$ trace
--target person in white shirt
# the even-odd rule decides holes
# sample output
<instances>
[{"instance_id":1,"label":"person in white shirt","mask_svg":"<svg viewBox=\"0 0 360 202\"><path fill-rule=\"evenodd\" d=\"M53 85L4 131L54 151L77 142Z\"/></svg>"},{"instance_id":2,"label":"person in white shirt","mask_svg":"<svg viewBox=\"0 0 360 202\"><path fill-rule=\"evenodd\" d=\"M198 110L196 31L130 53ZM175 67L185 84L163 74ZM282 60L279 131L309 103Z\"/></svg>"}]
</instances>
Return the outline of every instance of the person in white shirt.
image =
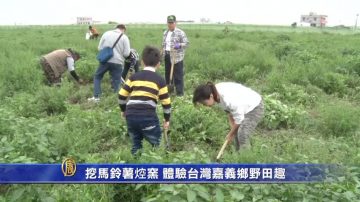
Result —
<instances>
[{"instance_id":1,"label":"person in white shirt","mask_svg":"<svg viewBox=\"0 0 360 202\"><path fill-rule=\"evenodd\" d=\"M250 148L250 136L263 116L264 114L264 107L261 95L249 88L241 84L233 82L222 82L215 85L209 81L206 85L200 85L195 89L193 97L193 103L195 104L199 103L210 107L217 104L228 113L228 118L231 128L231 129L226 138L230 140L234 139L236 150L243 148Z\"/></svg>"}]
</instances>

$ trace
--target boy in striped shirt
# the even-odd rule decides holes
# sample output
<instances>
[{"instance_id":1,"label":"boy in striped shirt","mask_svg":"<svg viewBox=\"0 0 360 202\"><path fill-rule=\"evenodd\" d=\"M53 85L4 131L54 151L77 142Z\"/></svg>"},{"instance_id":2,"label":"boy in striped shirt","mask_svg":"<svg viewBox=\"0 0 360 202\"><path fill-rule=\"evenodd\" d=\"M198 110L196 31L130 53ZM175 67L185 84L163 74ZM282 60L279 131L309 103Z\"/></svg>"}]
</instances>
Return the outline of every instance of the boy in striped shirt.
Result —
<instances>
[{"instance_id":1,"label":"boy in striped shirt","mask_svg":"<svg viewBox=\"0 0 360 202\"><path fill-rule=\"evenodd\" d=\"M119 103L122 116L126 118L127 126L132 142L132 147L131 152L134 156L138 150L142 148L142 141L144 138L154 147L160 145L161 131L159 120L156 113L156 108L158 100L161 102L164 114L164 122L163 126L165 130L169 128L169 124L171 109L171 103L166 83L162 77L155 72L160 65L160 52L156 47L146 46L143 51L142 56L142 61L145 66L143 70L134 74L128 79L119 92Z\"/></svg>"}]
</instances>

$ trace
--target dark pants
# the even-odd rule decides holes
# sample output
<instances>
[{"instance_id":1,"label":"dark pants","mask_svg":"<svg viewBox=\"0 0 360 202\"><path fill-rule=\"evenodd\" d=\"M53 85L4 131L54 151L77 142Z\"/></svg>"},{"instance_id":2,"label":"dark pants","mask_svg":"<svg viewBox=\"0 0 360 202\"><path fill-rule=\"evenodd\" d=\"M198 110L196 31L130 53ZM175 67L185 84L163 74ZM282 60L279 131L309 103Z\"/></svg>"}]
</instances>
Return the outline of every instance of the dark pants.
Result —
<instances>
[{"instance_id":1,"label":"dark pants","mask_svg":"<svg viewBox=\"0 0 360 202\"><path fill-rule=\"evenodd\" d=\"M179 96L183 96L184 92L184 72L183 61L181 61L177 63L174 65L173 74L173 81L170 81L171 65L171 59L170 54L165 54L165 78L166 82L169 86L170 82L172 82L175 84L176 92L177 95Z\"/></svg>"},{"instance_id":2,"label":"dark pants","mask_svg":"<svg viewBox=\"0 0 360 202\"><path fill-rule=\"evenodd\" d=\"M132 147L131 152L134 156L138 150L142 148L142 141L144 138L154 147L156 147L160 145L161 135L161 131L158 118L156 117L146 117L132 116L130 115L126 117L128 132L132 141Z\"/></svg>"},{"instance_id":3,"label":"dark pants","mask_svg":"<svg viewBox=\"0 0 360 202\"><path fill-rule=\"evenodd\" d=\"M109 63L100 63L100 64L95 74L94 79L94 97L100 97L101 93L101 82L104 75L108 70L111 76L112 86L112 89L113 87L115 93L118 93L121 82L122 66L121 64Z\"/></svg>"},{"instance_id":4,"label":"dark pants","mask_svg":"<svg viewBox=\"0 0 360 202\"><path fill-rule=\"evenodd\" d=\"M94 34L90 36L90 39L97 39L99 35L100 34Z\"/></svg>"},{"instance_id":5,"label":"dark pants","mask_svg":"<svg viewBox=\"0 0 360 202\"><path fill-rule=\"evenodd\" d=\"M131 65L130 63L126 62L125 61L124 68L122 74L122 78L125 80ZM136 62L134 66L134 69L132 69L136 72L140 71L139 70L139 62ZM133 73L135 72L130 72Z\"/></svg>"}]
</instances>

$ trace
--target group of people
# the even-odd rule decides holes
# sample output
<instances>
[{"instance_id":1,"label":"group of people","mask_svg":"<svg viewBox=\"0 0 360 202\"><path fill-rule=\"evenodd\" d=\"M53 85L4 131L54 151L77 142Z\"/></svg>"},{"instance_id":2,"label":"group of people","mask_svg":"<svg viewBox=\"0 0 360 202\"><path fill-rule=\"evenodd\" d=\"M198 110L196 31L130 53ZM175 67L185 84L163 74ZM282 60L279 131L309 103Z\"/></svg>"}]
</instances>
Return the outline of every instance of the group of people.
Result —
<instances>
[{"instance_id":1,"label":"group of people","mask_svg":"<svg viewBox=\"0 0 360 202\"><path fill-rule=\"evenodd\" d=\"M170 126L171 102L168 87L174 83L177 96L184 96L184 62L185 50L190 44L185 32L176 27L176 18L173 14L167 17L168 28L163 34L162 46L161 50L152 46L147 46L142 50L141 61L144 69L139 70L140 62L139 56L135 49L131 49L129 39L126 35L126 26L121 24L114 29L106 32L102 35L98 46L99 52L106 47L113 47L113 56L105 62L100 62L94 76L94 95L89 101L99 102L101 94L101 81L105 73L109 72L111 76L111 84L114 92L118 94L118 98L121 114L126 120L128 130L132 143L131 153L135 155L142 147L142 140L146 139L153 147L159 146L162 134L159 120L156 113L156 107L159 100L163 108L164 118L163 127L166 131ZM264 114L264 107L261 95L249 88L241 84L232 82L224 82L216 84L209 82L194 89L193 100L194 105L199 103L209 107L218 105L227 113L231 129L226 138L230 140L234 140L236 149L250 147L250 136ZM47 78L50 83L60 83L61 74L68 70L79 83L83 82L74 71L74 62L80 58L79 54L71 50L57 50L42 57L40 62ZM155 72L164 58L165 62L165 79ZM127 78L128 70L136 72ZM123 84L120 90L121 82Z\"/></svg>"}]
</instances>

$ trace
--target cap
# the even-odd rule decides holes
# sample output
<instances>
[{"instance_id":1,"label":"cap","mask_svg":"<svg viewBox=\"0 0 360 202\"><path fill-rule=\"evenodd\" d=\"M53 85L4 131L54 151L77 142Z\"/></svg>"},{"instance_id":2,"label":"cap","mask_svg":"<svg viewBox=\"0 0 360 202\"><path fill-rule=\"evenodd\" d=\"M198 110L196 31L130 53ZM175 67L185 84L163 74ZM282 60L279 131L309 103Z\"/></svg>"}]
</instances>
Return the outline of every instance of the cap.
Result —
<instances>
[{"instance_id":1,"label":"cap","mask_svg":"<svg viewBox=\"0 0 360 202\"><path fill-rule=\"evenodd\" d=\"M169 15L167 18L167 22L170 23L176 22L176 17L173 15Z\"/></svg>"}]
</instances>

